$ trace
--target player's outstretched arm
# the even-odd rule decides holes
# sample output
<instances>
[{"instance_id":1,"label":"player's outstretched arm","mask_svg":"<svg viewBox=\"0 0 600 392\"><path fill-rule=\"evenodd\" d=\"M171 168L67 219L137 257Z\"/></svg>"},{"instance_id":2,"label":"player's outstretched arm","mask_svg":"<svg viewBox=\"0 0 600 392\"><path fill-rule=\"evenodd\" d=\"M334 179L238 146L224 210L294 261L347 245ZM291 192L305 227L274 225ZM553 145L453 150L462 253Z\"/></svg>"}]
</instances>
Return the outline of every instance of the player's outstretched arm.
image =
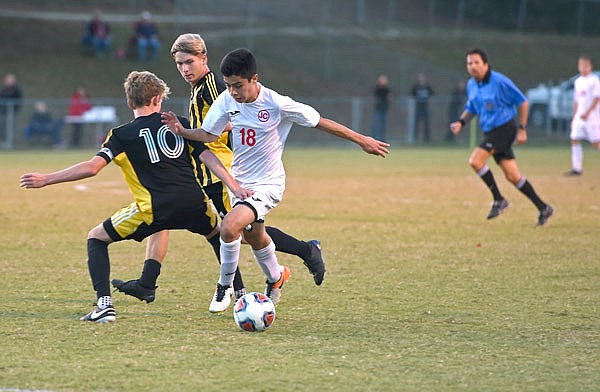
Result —
<instances>
[{"instance_id":1,"label":"player's outstretched arm","mask_svg":"<svg viewBox=\"0 0 600 392\"><path fill-rule=\"evenodd\" d=\"M64 182L75 181L94 176L107 165L106 160L99 156L95 156L88 161L82 162L65 169L55 172L47 174L37 173L27 173L22 175L20 179L20 186L24 188L41 188L45 186Z\"/></svg>"},{"instance_id":2,"label":"player's outstretched arm","mask_svg":"<svg viewBox=\"0 0 600 392\"><path fill-rule=\"evenodd\" d=\"M167 112L161 112L162 122L168 126L171 131L187 139L192 140L196 140L205 143L209 143L214 141L218 139L218 136L209 133L200 128L192 129L187 129L183 127L176 114L171 111Z\"/></svg>"},{"instance_id":3,"label":"player's outstretched arm","mask_svg":"<svg viewBox=\"0 0 600 392\"><path fill-rule=\"evenodd\" d=\"M366 152L370 154L385 157L389 152L388 148L389 144L364 135L356 132L345 126L330 119L321 117L316 127L317 128L331 134L351 141L357 144Z\"/></svg>"},{"instance_id":4,"label":"player's outstretched arm","mask_svg":"<svg viewBox=\"0 0 600 392\"><path fill-rule=\"evenodd\" d=\"M205 165L216 175L220 178L230 191L238 198L243 200L253 195L254 192L241 187L230 174L229 172L215 154L211 151L207 149L200 154L200 158Z\"/></svg>"}]
</instances>

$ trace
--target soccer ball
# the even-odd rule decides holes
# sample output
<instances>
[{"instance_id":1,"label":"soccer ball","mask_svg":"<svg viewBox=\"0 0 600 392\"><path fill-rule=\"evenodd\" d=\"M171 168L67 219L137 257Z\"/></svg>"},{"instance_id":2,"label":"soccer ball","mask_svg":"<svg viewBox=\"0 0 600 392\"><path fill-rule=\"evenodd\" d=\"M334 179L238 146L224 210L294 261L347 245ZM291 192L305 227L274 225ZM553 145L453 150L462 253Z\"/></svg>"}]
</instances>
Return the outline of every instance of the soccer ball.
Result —
<instances>
[{"instance_id":1,"label":"soccer ball","mask_svg":"<svg viewBox=\"0 0 600 392\"><path fill-rule=\"evenodd\" d=\"M265 294L256 292L251 292L238 299L234 307L234 319L236 323L241 330L252 332L261 332L271 326L275 318L275 308L273 303Z\"/></svg>"}]
</instances>

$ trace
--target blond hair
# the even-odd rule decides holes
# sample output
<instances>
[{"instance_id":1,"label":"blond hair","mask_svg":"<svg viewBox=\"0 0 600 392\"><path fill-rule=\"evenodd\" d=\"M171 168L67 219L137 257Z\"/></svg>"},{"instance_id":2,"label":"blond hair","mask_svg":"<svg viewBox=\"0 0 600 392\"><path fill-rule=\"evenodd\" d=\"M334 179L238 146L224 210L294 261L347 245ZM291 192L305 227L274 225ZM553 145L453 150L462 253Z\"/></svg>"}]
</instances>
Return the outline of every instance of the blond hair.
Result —
<instances>
[{"instance_id":1,"label":"blond hair","mask_svg":"<svg viewBox=\"0 0 600 392\"><path fill-rule=\"evenodd\" d=\"M167 99L170 93L170 89L164 81L151 72L147 71L131 71L127 77L123 85L128 102L132 108L132 109L150 105L152 97L159 96L161 101Z\"/></svg>"},{"instance_id":2,"label":"blond hair","mask_svg":"<svg viewBox=\"0 0 600 392\"><path fill-rule=\"evenodd\" d=\"M205 55L207 52L205 41L203 39L199 34L190 33L186 33L179 36L174 42L171 48L171 55L174 59L176 52L181 52L191 54L197 56Z\"/></svg>"}]
</instances>

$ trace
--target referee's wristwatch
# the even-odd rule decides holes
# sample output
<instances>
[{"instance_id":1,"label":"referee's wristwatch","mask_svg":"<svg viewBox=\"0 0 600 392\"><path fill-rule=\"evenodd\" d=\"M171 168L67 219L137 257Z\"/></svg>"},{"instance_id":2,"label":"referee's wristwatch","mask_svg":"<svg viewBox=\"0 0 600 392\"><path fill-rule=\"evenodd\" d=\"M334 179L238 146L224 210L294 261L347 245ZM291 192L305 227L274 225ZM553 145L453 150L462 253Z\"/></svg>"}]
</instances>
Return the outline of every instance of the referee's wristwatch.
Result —
<instances>
[{"instance_id":1,"label":"referee's wristwatch","mask_svg":"<svg viewBox=\"0 0 600 392\"><path fill-rule=\"evenodd\" d=\"M519 130L524 130L526 129L526 125L524 124L519 124L518 127Z\"/></svg>"}]
</instances>

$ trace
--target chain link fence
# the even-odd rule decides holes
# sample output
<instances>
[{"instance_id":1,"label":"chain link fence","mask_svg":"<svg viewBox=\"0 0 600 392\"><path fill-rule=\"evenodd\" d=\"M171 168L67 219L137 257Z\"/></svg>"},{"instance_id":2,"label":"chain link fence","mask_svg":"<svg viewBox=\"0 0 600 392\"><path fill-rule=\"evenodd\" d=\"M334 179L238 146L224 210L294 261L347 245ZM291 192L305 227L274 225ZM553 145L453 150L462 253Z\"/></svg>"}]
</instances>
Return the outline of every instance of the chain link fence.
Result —
<instances>
[{"instance_id":1,"label":"chain link fence","mask_svg":"<svg viewBox=\"0 0 600 392\"><path fill-rule=\"evenodd\" d=\"M92 100L96 114L85 119L81 123L83 131L81 146L72 146L73 122L67 117L70 99L43 99L53 120L62 120L61 133L62 143L56 147L49 137L28 141L24 136L24 131L40 99L22 99L19 111L15 112L10 105L6 114L0 115L0 144L3 149L52 148L97 148L105 138L108 131L113 126L130 121L133 115L123 98L98 98ZM395 146L448 145L461 145L468 146L471 140L467 127L456 137L449 136L448 127L449 122L456 119L455 114L449 112L452 96L433 96L429 104L431 143L425 143L423 123L417 128L415 122L415 102L411 96L399 96L394 98L389 107L385 139ZM363 134L371 135L373 118L374 98L361 96L327 97L294 97L298 101L306 103L316 108L322 116L336 120ZM299 146L344 146L347 142L317 130L294 126L288 140L288 145ZM529 127L529 144L568 143L568 132L566 128L550 129L546 127ZM171 110L187 117L188 98L172 97L163 104L163 110ZM105 113L115 113L107 117ZM477 138L482 137L478 131Z\"/></svg>"}]
</instances>

